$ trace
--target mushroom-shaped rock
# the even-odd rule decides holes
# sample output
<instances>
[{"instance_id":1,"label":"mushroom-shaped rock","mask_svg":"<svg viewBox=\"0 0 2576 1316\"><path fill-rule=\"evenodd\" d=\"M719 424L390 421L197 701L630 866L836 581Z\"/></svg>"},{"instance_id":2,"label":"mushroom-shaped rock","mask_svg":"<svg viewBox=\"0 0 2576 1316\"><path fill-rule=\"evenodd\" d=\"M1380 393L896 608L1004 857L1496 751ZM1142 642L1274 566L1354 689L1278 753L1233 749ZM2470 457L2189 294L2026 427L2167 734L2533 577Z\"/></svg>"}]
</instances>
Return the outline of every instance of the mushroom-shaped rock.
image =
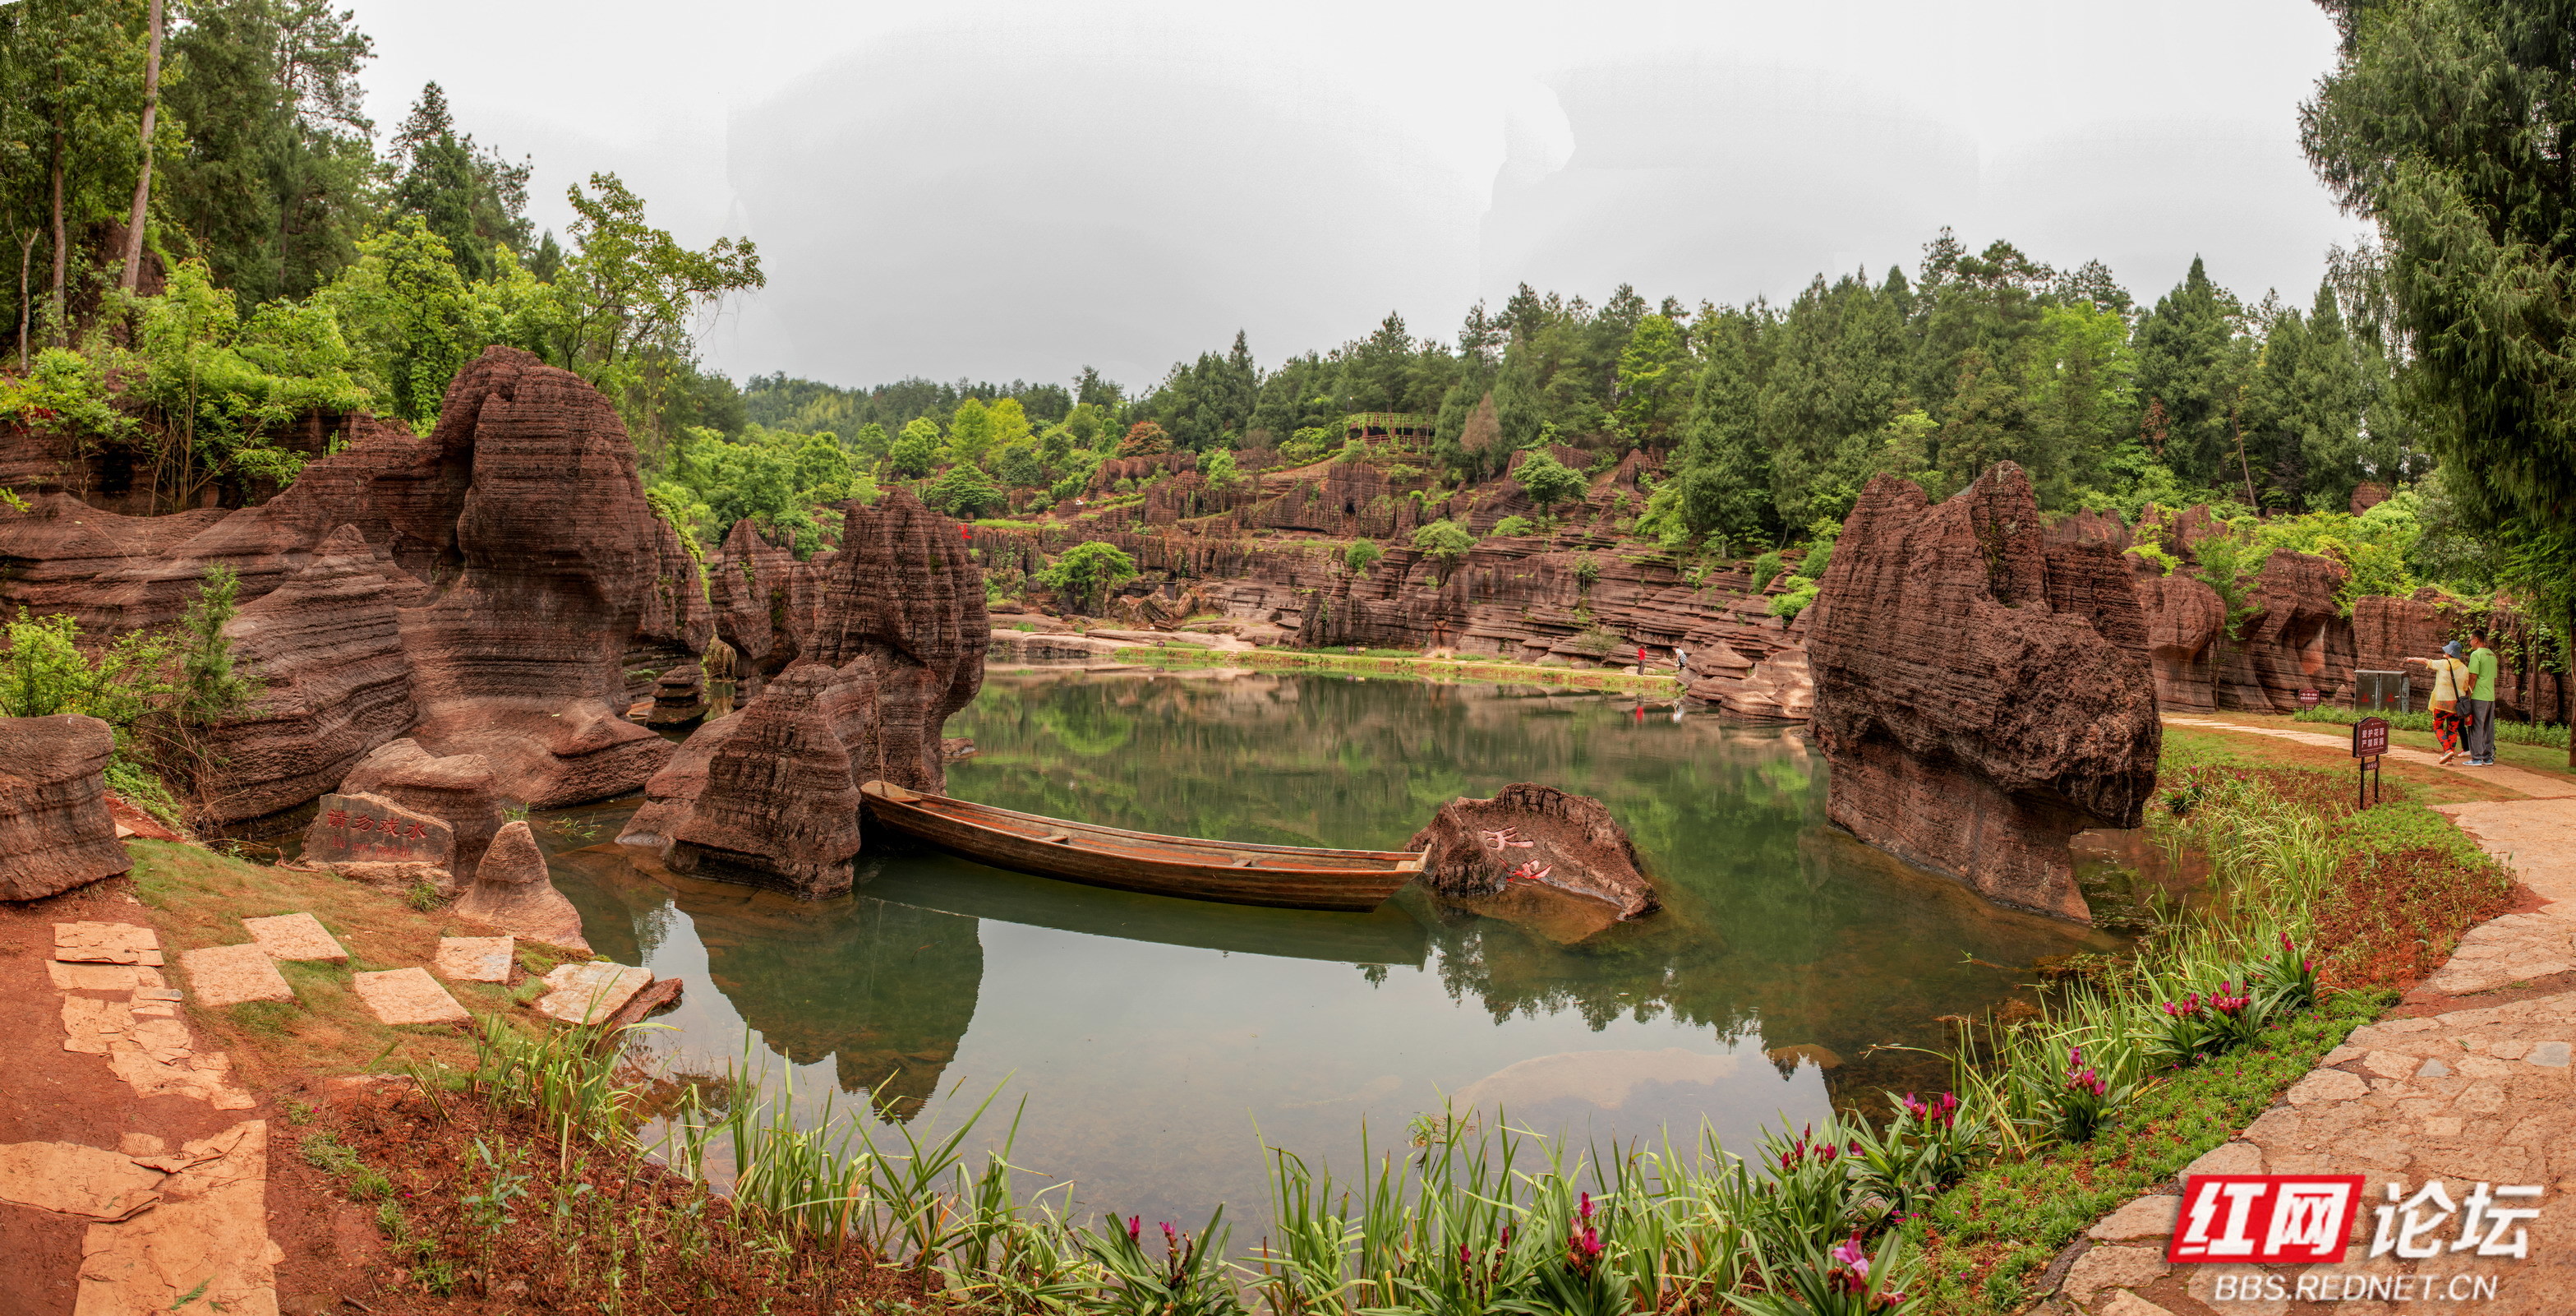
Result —
<instances>
[{"instance_id":1,"label":"mushroom-shaped rock","mask_svg":"<svg viewBox=\"0 0 2576 1316\"><path fill-rule=\"evenodd\" d=\"M1532 783L1512 783L1487 799L1460 798L1440 808L1428 826L1413 837L1409 848L1424 852L1419 880L1444 896L1486 898L1529 891L1550 892L1600 903L1621 919L1637 918L1661 907L1638 865L1632 841L1599 800Z\"/></svg>"},{"instance_id":2,"label":"mushroom-shaped rock","mask_svg":"<svg viewBox=\"0 0 2576 1316\"><path fill-rule=\"evenodd\" d=\"M106 722L79 714L0 719L0 899L29 900L54 895L131 869L131 861L117 838L115 821L107 802L103 770L114 748L114 734Z\"/></svg>"},{"instance_id":3,"label":"mushroom-shaped rock","mask_svg":"<svg viewBox=\"0 0 2576 1316\"><path fill-rule=\"evenodd\" d=\"M525 820L513 820L502 827L484 854L469 890L450 910L456 918L506 931L519 938L587 954L591 950L582 935L580 917L567 898L551 885L544 855Z\"/></svg>"}]
</instances>

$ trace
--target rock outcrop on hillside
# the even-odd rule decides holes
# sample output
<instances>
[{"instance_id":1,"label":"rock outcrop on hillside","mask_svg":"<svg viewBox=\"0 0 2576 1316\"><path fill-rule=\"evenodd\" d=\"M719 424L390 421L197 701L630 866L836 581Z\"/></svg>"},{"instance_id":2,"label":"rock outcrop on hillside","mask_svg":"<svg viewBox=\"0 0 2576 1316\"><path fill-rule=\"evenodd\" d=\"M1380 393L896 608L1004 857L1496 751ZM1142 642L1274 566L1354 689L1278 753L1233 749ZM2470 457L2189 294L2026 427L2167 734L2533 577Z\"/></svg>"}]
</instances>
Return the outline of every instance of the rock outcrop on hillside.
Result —
<instances>
[{"instance_id":1,"label":"rock outcrop on hillside","mask_svg":"<svg viewBox=\"0 0 2576 1316\"><path fill-rule=\"evenodd\" d=\"M131 869L131 862L119 840L102 773L114 749L114 735L107 722L80 714L29 718L0 718L0 900L31 900L54 895Z\"/></svg>"},{"instance_id":2,"label":"rock outcrop on hillside","mask_svg":"<svg viewBox=\"0 0 2576 1316\"><path fill-rule=\"evenodd\" d=\"M2027 478L2006 462L1942 504L1929 504L1919 486L1887 475L1872 480L1848 519L1819 592L1808 648L1818 687L1814 734L1833 766L1827 813L1836 824L1908 861L1952 875L1992 898L2077 920L2090 916L2073 876L2068 840L2087 827L2137 827L2154 785L2160 735L2153 680L2141 648L2147 629L2133 593L2118 587L2123 566L2110 543L2054 542L2044 533Z\"/></svg>"},{"instance_id":3,"label":"rock outcrop on hillside","mask_svg":"<svg viewBox=\"0 0 2576 1316\"><path fill-rule=\"evenodd\" d=\"M644 500L632 446L612 405L578 377L511 348L492 347L455 377L431 435L357 416L338 425L343 450L314 458L290 487L256 507L126 517L59 491L42 493L26 513L0 513L0 611L69 612L91 633L119 632L177 621L211 566L234 570L244 606L230 632L263 693L247 711L213 730L218 761L206 776L202 812L212 825L255 830L328 791L362 755L405 734L433 755L482 754L504 798L538 808L612 795L638 787L668 758L668 744L624 719L631 669L674 667L703 651L715 628L685 546Z\"/></svg>"},{"instance_id":4,"label":"rock outcrop on hillside","mask_svg":"<svg viewBox=\"0 0 2576 1316\"><path fill-rule=\"evenodd\" d=\"M859 785L879 779L924 792L945 793L943 727L979 691L990 638L982 581L957 522L928 510L908 493L894 490L872 505L846 504L840 549L827 561L813 609L787 614L782 640L802 656L775 676L740 712L702 727L647 787L648 800L620 840L661 848L672 870L784 889L812 899L848 891L861 841ZM735 571L730 555L716 569Z\"/></svg>"},{"instance_id":5,"label":"rock outcrop on hillside","mask_svg":"<svg viewBox=\"0 0 2576 1316\"><path fill-rule=\"evenodd\" d=\"M1628 835L1599 800L1532 783L1511 783L1487 799L1459 798L1443 806L1407 846L1423 853L1419 881L1442 895L1469 899L1533 891L1597 903L1623 920L1641 917L1660 908Z\"/></svg>"}]
</instances>

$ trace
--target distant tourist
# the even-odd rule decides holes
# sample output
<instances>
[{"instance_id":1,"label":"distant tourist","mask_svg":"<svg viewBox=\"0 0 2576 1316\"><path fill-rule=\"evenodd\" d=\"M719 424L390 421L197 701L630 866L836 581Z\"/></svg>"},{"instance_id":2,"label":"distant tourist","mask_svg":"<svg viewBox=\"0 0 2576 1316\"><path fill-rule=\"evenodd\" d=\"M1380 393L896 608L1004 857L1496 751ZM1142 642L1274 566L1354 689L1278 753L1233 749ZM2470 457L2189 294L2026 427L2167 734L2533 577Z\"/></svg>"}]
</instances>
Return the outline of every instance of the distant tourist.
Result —
<instances>
[{"instance_id":1,"label":"distant tourist","mask_svg":"<svg viewBox=\"0 0 2576 1316\"><path fill-rule=\"evenodd\" d=\"M2461 648L2457 640L2445 643L2442 655L2434 658L2406 658L2403 662L2425 664L2432 671L2433 685L2429 707L2438 744L2442 751L2441 765L2450 766L2461 755L2463 739L2472 722L2471 716L2462 705L2471 681L2470 667L2461 658Z\"/></svg>"},{"instance_id":2,"label":"distant tourist","mask_svg":"<svg viewBox=\"0 0 2576 1316\"><path fill-rule=\"evenodd\" d=\"M1677 678L1685 683L1689 682L1689 656L1687 650L1676 644L1674 652L1677 669Z\"/></svg>"},{"instance_id":3,"label":"distant tourist","mask_svg":"<svg viewBox=\"0 0 2576 1316\"><path fill-rule=\"evenodd\" d=\"M2473 720L2468 732L2466 744L2467 766L2491 766L2495 752L2494 705L2499 658L2491 646L2489 633L2481 627L2471 632L2472 651L2466 661L2473 681L2464 701Z\"/></svg>"}]
</instances>

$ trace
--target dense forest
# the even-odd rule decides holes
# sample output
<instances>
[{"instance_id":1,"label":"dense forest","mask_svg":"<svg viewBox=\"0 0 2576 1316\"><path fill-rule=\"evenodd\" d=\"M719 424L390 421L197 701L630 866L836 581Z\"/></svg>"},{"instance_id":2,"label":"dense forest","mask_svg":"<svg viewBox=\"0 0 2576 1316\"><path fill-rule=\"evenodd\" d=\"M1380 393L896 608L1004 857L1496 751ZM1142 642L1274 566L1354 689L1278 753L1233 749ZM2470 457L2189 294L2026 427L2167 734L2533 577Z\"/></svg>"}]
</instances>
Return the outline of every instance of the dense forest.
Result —
<instances>
[{"instance_id":1,"label":"dense forest","mask_svg":"<svg viewBox=\"0 0 2576 1316\"><path fill-rule=\"evenodd\" d=\"M2458 455L2457 405L2410 386L2403 251L2335 251L2328 276L2304 299L2246 298L2197 260L2150 301L2097 262L2055 267L2002 240L1977 248L1944 230L1904 267L1819 277L1783 304L1652 301L1626 285L1598 303L1523 286L1497 310L1480 303L1449 339L1419 336L1391 313L1371 333L1263 366L1244 336L1135 391L1086 368L1064 384L917 380L860 388L754 375L744 385L703 368L696 343L706 315L766 279L749 240L689 249L647 222L645 207L613 174L568 192L576 220L560 238L527 219L529 167L457 123L436 84L380 139L358 93L373 45L321 0L31 0L0 8L0 230L18 247L0 417L73 452L123 447L147 465L169 509L290 482L308 457L278 439L295 417L363 410L433 423L445 384L488 343L507 343L584 374L621 406L658 506L704 545L743 518L808 552L831 535L830 504L913 482L933 503L964 515L1041 511L1087 490L1104 459L1172 448L1281 466L1366 453L1348 446L1352 416L1393 413L1403 458L1461 486L1497 478L1518 450L1575 450L1596 470L1645 449L1660 471L1636 531L1669 547L1743 553L1826 537L1868 479L1880 471L1917 479L1938 497L1998 460L2026 467L2052 512L2209 503L2396 562L2382 587L2419 578L2476 590L2518 573L2507 537L2474 532L2435 455ZM2358 486L2396 494L2366 525L2346 515Z\"/></svg>"}]
</instances>

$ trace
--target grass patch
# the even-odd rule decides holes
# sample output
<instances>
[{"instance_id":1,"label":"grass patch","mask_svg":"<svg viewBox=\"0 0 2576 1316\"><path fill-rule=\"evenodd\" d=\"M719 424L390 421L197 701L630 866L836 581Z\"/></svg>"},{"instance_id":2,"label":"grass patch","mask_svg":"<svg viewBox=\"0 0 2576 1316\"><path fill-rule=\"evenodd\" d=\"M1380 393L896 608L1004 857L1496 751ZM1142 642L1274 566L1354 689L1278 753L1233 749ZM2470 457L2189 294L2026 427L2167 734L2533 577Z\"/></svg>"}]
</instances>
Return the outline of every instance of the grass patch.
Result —
<instances>
[{"instance_id":1,"label":"grass patch","mask_svg":"<svg viewBox=\"0 0 2576 1316\"><path fill-rule=\"evenodd\" d=\"M2027 1285L2058 1251L2104 1214L2177 1172L2239 1131L2355 1028L2368 1022L2396 998L2392 992L2365 990L2331 996L2320 1006L2266 1032L2260 1042L2203 1066L2180 1071L2135 1096L2118 1123L2090 1144L2054 1154L2001 1164L1970 1174L1907 1227L1924 1249L1931 1288L1927 1310L1944 1313L1999 1313L2017 1310L2028 1300Z\"/></svg>"},{"instance_id":2,"label":"grass patch","mask_svg":"<svg viewBox=\"0 0 2576 1316\"><path fill-rule=\"evenodd\" d=\"M228 1050L246 1079L257 1087L289 1075L355 1073L436 1058L459 1064L471 1053L469 1040L457 1029L396 1030L379 1023L353 993L350 974L374 968L428 964L435 954L443 923L410 907L400 895L333 876L265 866L187 845L136 839L128 842L135 888L169 953L171 977L184 987L184 950L249 941L242 919L294 912L312 912L351 954L350 962L288 961L277 966L298 998L293 1002L254 1002L218 1010L190 1006L191 1026L202 1030L207 1047ZM494 1010L508 1005L507 991L487 984L445 983L467 1009Z\"/></svg>"}]
</instances>

